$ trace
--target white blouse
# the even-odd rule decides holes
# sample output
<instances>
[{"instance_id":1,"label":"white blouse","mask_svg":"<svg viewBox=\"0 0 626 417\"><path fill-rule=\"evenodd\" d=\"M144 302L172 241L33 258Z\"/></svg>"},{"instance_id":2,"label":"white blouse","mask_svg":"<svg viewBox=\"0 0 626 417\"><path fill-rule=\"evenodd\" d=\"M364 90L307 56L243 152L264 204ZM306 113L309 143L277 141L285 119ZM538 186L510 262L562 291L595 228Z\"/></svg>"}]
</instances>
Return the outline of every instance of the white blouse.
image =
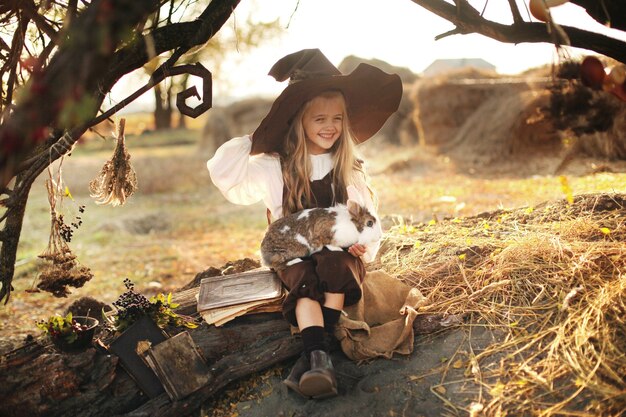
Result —
<instances>
[{"instance_id":1,"label":"white blouse","mask_svg":"<svg viewBox=\"0 0 626 417\"><path fill-rule=\"evenodd\" d=\"M248 205L263 201L274 219L282 218L283 177L278 156L267 154L250 155L252 141L248 135L231 139L219 147L212 158L206 162L212 181L222 193L226 199L235 204ZM327 153L318 155L311 155L312 172L310 181L319 180L325 177L333 168L332 154ZM354 184L364 204L373 215L378 217L371 196L364 180ZM377 242L368 246L366 252L361 258L366 262L373 261L381 243Z\"/></svg>"}]
</instances>

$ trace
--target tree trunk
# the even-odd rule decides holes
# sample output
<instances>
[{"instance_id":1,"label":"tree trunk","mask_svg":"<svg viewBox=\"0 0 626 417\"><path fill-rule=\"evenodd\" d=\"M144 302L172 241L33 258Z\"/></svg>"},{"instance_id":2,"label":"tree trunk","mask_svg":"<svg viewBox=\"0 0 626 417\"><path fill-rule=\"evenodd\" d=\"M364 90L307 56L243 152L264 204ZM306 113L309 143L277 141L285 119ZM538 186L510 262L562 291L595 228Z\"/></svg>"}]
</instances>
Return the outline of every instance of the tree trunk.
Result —
<instances>
[{"instance_id":1,"label":"tree trunk","mask_svg":"<svg viewBox=\"0 0 626 417\"><path fill-rule=\"evenodd\" d=\"M186 89L187 87L188 82L189 78L189 74L185 74L180 77L180 89L178 90L182 91ZM183 113L179 113L178 123L177 128L181 129L185 129L187 127L186 122L186 117Z\"/></svg>"},{"instance_id":2,"label":"tree trunk","mask_svg":"<svg viewBox=\"0 0 626 417\"><path fill-rule=\"evenodd\" d=\"M178 123L177 128L182 129L186 129L187 127L186 116L181 113L179 113Z\"/></svg>"},{"instance_id":3,"label":"tree trunk","mask_svg":"<svg viewBox=\"0 0 626 417\"><path fill-rule=\"evenodd\" d=\"M165 93L165 98L160 84L156 84L153 88L155 100L155 107L154 116L155 130L168 129L172 128L172 110L171 105L167 102L170 98L169 92Z\"/></svg>"},{"instance_id":4,"label":"tree trunk","mask_svg":"<svg viewBox=\"0 0 626 417\"><path fill-rule=\"evenodd\" d=\"M292 336L288 325L280 315L275 313L264 313L240 318L220 328L204 325L188 331L206 359L214 378L211 383L187 397L172 403L166 393L152 399L147 398L119 364L117 356L92 348L80 353L58 353L49 345L35 341L3 356L0 363L0 416L94 416L127 414L134 416L184 416L195 412L210 397L232 381L262 370L294 357L301 351L301 342Z\"/></svg>"}]
</instances>

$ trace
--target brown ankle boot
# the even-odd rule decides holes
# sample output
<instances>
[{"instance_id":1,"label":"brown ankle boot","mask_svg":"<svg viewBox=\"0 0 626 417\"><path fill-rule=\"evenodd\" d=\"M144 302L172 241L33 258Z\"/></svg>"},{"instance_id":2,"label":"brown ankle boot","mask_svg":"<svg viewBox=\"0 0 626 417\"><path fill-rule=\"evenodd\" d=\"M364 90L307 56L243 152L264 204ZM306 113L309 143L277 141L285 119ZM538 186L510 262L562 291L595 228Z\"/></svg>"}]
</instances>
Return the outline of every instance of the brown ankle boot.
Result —
<instances>
[{"instance_id":1,"label":"brown ankle boot","mask_svg":"<svg viewBox=\"0 0 626 417\"><path fill-rule=\"evenodd\" d=\"M289 388L303 397L308 398L310 397L302 393L299 387L299 382L301 377L304 373L310 369L310 364L305 354L302 354L296 362L290 372L286 379L281 382Z\"/></svg>"},{"instance_id":2,"label":"brown ankle boot","mask_svg":"<svg viewBox=\"0 0 626 417\"><path fill-rule=\"evenodd\" d=\"M325 398L337 395L338 391L334 369L329 354L322 350L314 350L310 356L310 363L311 369L303 374L300 380L299 387L302 394L308 396L318 399Z\"/></svg>"}]
</instances>

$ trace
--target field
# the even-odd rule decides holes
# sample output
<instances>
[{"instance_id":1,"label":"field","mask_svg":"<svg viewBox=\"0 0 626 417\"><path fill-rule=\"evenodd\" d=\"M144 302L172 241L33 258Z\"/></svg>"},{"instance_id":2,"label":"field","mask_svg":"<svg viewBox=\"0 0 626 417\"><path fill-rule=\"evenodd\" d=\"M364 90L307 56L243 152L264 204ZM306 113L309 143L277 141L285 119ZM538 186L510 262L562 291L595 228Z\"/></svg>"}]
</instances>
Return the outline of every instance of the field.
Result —
<instances>
[{"instance_id":1,"label":"field","mask_svg":"<svg viewBox=\"0 0 626 417\"><path fill-rule=\"evenodd\" d=\"M227 202L210 182L205 162L209 155L198 154L199 123L187 130L140 133L146 119L129 117L129 131L138 133L127 135L127 142L139 184L138 192L121 207L98 206L89 196L88 184L111 154L114 143L110 135L104 134L107 139L93 138L77 147L62 163L63 178L72 196L63 199L60 211L67 218L78 216L78 205L86 205L81 225L75 232L70 246L80 262L91 269L95 278L66 298L55 298L46 293L26 292L36 286L38 273L44 262L37 256L46 248L50 227L49 207L44 186L45 172L32 189L24 222L11 301L0 309L0 337L21 337L37 333L34 322L54 313L61 313L75 299L88 295L105 302L113 302L124 289L123 279L128 277L146 294L172 291L188 282L198 273L211 266L219 267L228 261L249 257L258 259L257 250L266 225L263 205L236 206ZM544 201L564 198L569 194L626 192L626 176L623 164L577 159L561 177L549 174L560 161L556 159L525 161L502 161L496 166L485 167L462 165L421 146L403 148L372 142L362 147L374 188L378 191L381 218L386 229L398 224L428 221L448 217L464 217L501 208L531 207ZM51 170L56 175L58 163ZM518 176L533 170L532 175Z\"/></svg>"},{"instance_id":2,"label":"field","mask_svg":"<svg viewBox=\"0 0 626 417\"><path fill-rule=\"evenodd\" d=\"M626 192L626 163L577 157L557 175L553 173L563 160L557 155L504 159L486 166L452 158L420 144L402 147L372 140L361 147L381 209L378 210L386 233L379 259L374 265L416 287L430 298L422 313L470 313L472 323L461 331L484 326L503 334L506 341L477 354L461 351L432 371L442 373L438 383L429 390L451 409L468 411L459 397L448 400L441 395L455 390L458 375L484 393L485 415L498 415L499 409L514 412L534 408L551 416L582 407L595 415L612 415L610 411L624 404L612 371L624 366L622 350L617 344L623 307L624 211L609 208L621 203ZM171 292L191 281L201 271L247 257L258 259L258 247L266 227L265 210L260 202L249 207L229 204L212 184L204 163L210 156L198 150L202 122L196 122L190 129L152 132L145 116L128 117L127 144L137 174L139 190L121 207L97 206L88 191L89 183L111 156L114 144L110 134L92 135L36 181L30 194L19 250L11 300L0 308L0 351L6 351L38 331L35 322L55 313L63 313L70 303L85 295L110 304L124 291L123 279L128 278L146 295ZM57 180L60 166L68 193L56 206L67 222L82 220L69 244L81 265L88 266L95 277L63 299L35 291L39 274L47 263L38 256L47 248L50 233L50 209L44 182L50 175ZM273 401L263 389L265 378L277 385L281 368L240 381L207 404L214 417L234 414L233 407L243 412L255 400L260 415L282 396L276 391ZM403 373L388 372L388 387L404 387ZM392 410L397 404L378 403L379 408ZM300 404L288 402L286 406L298 408ZM611 195L621 194L614 205Z\"/></svg>"}]
</instances>

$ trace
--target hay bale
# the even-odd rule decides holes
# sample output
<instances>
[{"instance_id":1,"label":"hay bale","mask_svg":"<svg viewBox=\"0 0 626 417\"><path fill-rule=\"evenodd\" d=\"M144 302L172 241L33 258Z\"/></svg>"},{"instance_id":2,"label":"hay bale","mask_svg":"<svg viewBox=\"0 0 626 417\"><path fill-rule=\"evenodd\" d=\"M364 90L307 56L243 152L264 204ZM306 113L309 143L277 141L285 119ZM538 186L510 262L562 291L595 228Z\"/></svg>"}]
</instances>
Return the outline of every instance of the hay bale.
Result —
<instances>
[{"instance_id":1,"label":"hay bale","mask_svg":"<svg viewBox=\"0 0 626 417\"><path fill-rule=\"evenodd\" d=\"M274 100L263 98L249 98L234 103L226 108L227 115L228 127L231 137L240 136L247 134L251 134L258 126L262 120L268 113Z\"/></svg>"},{"instance_id":2,"label":"hay bale","mask_svg":"<svg viewBox=\"0 0 626 417\"><path fill-rule=\"evenodd\" d=\"M420 138L418 130L413 121L413 117L414 107L407 91L411 89L405 85L404 92L398 109L386 122L377 134L384 141L394 144L408 146L419 143Z\"/></svg>"},{"instance_id":3,"label":"hay bale","mask_svg":"<svg viewBox=\"0 0 626 417\"><path fill-rule=\"evenodd\" d=\"M498 80L498 76L494 73L469 69L445 73L444 75L424 78L415 83L410 94L415 109L413 119L423 140L426 145L440 146L449 143L469 116L487 99L491 97L508 95L527 88L523 85L516 84L512 85L501 83L489 83L488 80ZM477 79L486 80L482 82L472 82Z\"/></svg>"},{"instance_id":4,"label":"hay bale","mask_svg":"<svg viewBox=\"0 0 626 417\"><path fill-rule=\"evenodd\" d=\"M472 158L474 163L478 162L485 164L500 161L509 156L522 154L526 156L553 154L561 147L561 140L555 131L550 118L544 117L538 110L547 106L550 98L550 93L546 90L530 90L528 91L518 91L512 94L499 95L485 99L463 123L449 143L442 147L442 151L458 160Z\"/></svg>"},{"instance_id":5,"label":"hay bale","mask_svg":"<svg viewBox=\"0 0 626 417\"><path fill-rule=\"evenodd\" d=\"M228 117L226 109L223 107L213 107L209 113L208 111L208 117L202 132L199 143L199 149L202 154L209 155L213 155L219 146L231 138L229 128Z\"/></svg>"},{"instance_id":6,"label":"hay bale","mask_svg":"<svg viewBox=\"0 0 626 417\"><path fill-rule=\"evenodd\" d=\"M272 104L273 100L262 98L249 98L235 102L228 106L213 108L210 112L201 137L199 147L203 154L212 155L219 146L231 138L247 134L251 134L269 111Z\"/></svg>"},{"instance_id":7,"label":"hay bale","mask_svg":"<svg viewBox=\"0 0 626 417\"><path fill-rule=\"evenodd\" d=\"M398 111L393 114L386 122L377 135L382 140L391 143L401 145L411 145L419 142L419 133L412 119L412 115L414 110L414 105L409 96L413 83L419 79L419 76L407 68L403 67L394 66L384 61L376 59L365 59L351 55L343 59L338 68L343 73L348 73L354 71L359 64L364 63L372 65L386 72L398 74L403 82L403 96Z\"/></svg>"}]
</instances>

